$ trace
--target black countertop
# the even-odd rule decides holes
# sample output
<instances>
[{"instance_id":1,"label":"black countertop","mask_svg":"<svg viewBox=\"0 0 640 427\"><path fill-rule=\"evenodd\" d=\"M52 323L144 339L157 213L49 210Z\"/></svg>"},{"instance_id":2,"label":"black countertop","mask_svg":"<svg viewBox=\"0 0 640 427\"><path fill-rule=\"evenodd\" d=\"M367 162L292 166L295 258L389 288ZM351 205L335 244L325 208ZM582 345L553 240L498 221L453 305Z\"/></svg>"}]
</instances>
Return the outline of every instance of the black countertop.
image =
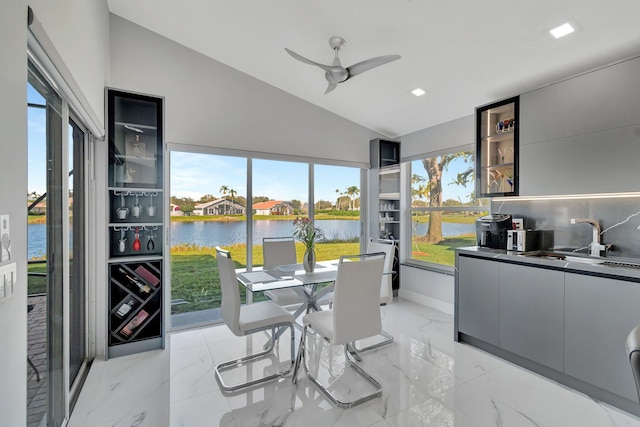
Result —
<instances>
[{"instance_id":1,"label":"black countertop","mask_svg":"<svg viewBox=\"0 0 640 427\"><path fill-rule=\"evenodd\" d=\"M609 277L624 280L640 282L640 260L633 260L611 257L596 258L578 254L548 252L553 255L566 256L574 260L552 257L544 257L529 256L521 252L473 246L455 249L457 254L483 258L506 262L577 273ZM638 264L635 268L628 264ZM582 259L581 262L574 259Z\"/></svg>"}]
</instances>

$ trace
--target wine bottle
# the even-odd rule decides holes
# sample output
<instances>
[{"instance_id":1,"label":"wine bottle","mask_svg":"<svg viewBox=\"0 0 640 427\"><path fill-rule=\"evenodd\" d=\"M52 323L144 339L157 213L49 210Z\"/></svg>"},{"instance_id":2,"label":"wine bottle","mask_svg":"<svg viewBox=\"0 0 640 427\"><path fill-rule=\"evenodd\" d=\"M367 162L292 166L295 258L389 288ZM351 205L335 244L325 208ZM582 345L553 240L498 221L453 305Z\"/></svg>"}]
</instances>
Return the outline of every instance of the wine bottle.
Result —
<instances>
[{"instance_id":1,"label":"wine bottle","mask_svg":"<svg viewBox=\"0 0 640 427\"><path fill-rule=\"evenodd\" d=\"M151 287L142 283L137 279L133 277L132 277L124 270L120 267L119 266L119 271L129 280L131 284L135 285L141 292L148 293L151 291Z\"/></svg>"}]
</instances>

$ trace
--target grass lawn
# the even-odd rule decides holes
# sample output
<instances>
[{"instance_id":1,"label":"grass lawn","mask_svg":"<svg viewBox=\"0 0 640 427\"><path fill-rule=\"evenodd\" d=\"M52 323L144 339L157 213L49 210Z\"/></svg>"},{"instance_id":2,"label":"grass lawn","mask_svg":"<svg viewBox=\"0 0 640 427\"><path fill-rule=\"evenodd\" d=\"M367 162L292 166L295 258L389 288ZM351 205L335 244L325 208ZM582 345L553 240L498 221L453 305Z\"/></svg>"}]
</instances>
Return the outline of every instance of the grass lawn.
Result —
<instances>
[{"instance_id":1,"label":"grass lawn","mask_svg":"<svg viewBox=\"0 0 640 427\"><path fill-rule=\"evenodd\" d=\"M454 266L455 262L455 248L467 246L474 246L476 243L476 236L473 234L468 234L444 239L444 240L437 244L433 244L413 241L411 246L412 250L412 258L418 260L447 265Z\"/></svg>"},{"instance_id":2,"label":"grass lawn","mask_svg":"<svg viewBox=\"0 0 640 427\"><path fill-rule=\"evenodd\" d=\"M473 224L477 218L483 215L476 212L474 212L473 215L462 213L458 213L442 214L442 222L453 223ZM429 222L429 215L425 213L426 214L420 215L412 215L412 221L419 223L425 223Z\"/></svg>"},{"instance_id":3,"label":"grass lawn","mask_svg":"<svg viewBox=\"0 0 640 427\"><path fill-rule=\"evenodd\" d=\"M41 294L45 294L47 290L46 288L47 280L46 276L38 276L28 275L28 295ZM46 273L46 263L33 264L28 264L28 273Z\"/></svg>"}]
</instances>

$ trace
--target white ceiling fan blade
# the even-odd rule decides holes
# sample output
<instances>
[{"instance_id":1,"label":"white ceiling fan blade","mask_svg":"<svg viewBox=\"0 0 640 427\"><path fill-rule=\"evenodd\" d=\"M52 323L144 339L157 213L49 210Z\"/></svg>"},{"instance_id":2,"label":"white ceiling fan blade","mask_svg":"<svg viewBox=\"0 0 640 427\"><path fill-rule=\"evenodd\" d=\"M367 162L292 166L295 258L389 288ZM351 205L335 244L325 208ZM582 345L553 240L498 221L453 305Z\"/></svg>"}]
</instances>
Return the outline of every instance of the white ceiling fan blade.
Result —
<instances>
[{"instance_id":1,"label":"white ceiling fan blade","mask_svg":"<svg viewBox=\"0 0 640 427\"><path fill-rule=\"evenodd\" d=\"M310 60L292 51L287 48L285 48L286 52L288 53L294 58L304 63L311 65L317 66L327 72L331 70L332 67L327 65L321 64Z\"/></svg>"},{"instance_id":2,"label":"white ceiling fan blade","mask_svg":"<svg viewBox=\"0 0 640 427\"><path fill-rule=\"evenodd\" d=\"M349 78L353 77L371 69L385 64L402 58L400 55L385 55L378 57L372 58L355 64L347 68L347 70L349 73Z\"/></svg>"},{"instance_id":3,"label":"white ceiling fan blade","mask_svg":"<svg viewBox=\"0 0 640 427\"><path fill-rule=\"evenodd\" d=\"M331 82L330 82L324 94L326 95L328 93L332 91L337 87L337 83Z\"/></svg>"}]
</instances>

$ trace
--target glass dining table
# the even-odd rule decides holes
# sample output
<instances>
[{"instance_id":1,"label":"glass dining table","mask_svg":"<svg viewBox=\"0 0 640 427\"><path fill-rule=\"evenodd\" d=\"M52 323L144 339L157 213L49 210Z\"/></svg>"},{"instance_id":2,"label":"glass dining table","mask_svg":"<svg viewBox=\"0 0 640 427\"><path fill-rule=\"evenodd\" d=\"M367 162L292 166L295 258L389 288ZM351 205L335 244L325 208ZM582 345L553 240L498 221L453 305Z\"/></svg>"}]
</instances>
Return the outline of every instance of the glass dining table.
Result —
<instances>
[{"instance_id":1,"label":"glass dining table","mask_svg":"<svg viewBox=\"0 0 640 427\"><path fill-rule=\"evenodd\" d=\"M304 269L302 264L279 265L269 270L256 270L247 272L243 269L236 270L238 281L246 287L249 291L254 292L291 288L304 298L304 302L298 306L293 314L296 320L303 313L311 310L320 311L321 309L319 302L334 289L339 260L317 262L313 273L307 273ZM354 347L350 347L350 351L357 360L361 359ZM276 333L275 340L284 332L286 328L282 328ZM394 272L385 270L382 274L391 274ZM296 321L296 326L301 327ZM266 348L269 343L264 343Z\"/></svg>"},{"instance_id":2,"label":"glass dining table","mask_svg":"<svg viewBox=\"0 0 640 427\"><path fill-rule=\"evenodd\" d=\"M304 302L298 306L293 314L295 318L304 312L312 310L321 311L320 300L333 290L337 274L338 260L317 262L313 272L307 273L304 269L302 264L279 265L269 270L259 270L249 271L239 270L237 275L239 282L252 292L259 292L271 290L290 288L304 298Z\"/></svg>"}]
</instances>

